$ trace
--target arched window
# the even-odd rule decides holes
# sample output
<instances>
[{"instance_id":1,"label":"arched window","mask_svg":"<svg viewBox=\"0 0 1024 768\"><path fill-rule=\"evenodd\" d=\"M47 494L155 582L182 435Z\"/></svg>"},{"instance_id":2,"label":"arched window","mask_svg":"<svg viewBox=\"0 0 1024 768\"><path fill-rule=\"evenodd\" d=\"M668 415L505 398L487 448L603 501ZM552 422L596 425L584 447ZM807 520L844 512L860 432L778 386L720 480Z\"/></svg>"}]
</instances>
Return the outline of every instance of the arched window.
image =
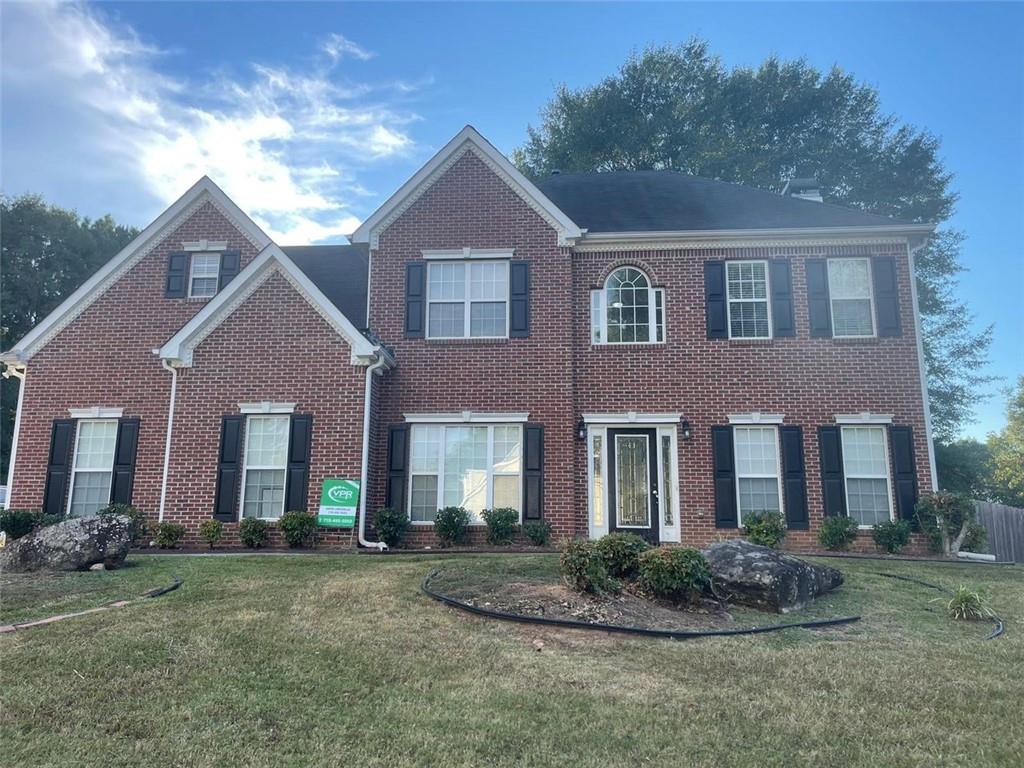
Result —
<instances>
[{"instance_id":1,"label":"arched window","mask_svg":"<svg viewBox=\"0 0 1024 768\"><path fill-rule=\"evenodd\" d=\"M603 289L593 290L591 299L592 343L597 344L642 343L659 343L664 341L664 290L652 288L649 278L638 267L624 266L615 270L608 276Z\"/></svg>"}]
</instances>

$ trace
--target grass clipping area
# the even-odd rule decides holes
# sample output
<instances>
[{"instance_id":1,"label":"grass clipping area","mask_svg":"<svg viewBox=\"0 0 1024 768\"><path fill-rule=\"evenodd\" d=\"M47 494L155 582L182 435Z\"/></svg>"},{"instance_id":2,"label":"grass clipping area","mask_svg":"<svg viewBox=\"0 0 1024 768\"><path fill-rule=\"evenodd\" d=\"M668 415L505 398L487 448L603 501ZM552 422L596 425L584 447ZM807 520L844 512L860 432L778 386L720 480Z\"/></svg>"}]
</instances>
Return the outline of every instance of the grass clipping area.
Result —
<instances>
[{"instance_id":1,"label":"grass clipping area","mask_svg":"<svg viewBox=\"0 0 1024 768\"><path fill-rule=\"evenodd\" d=\"M862 622L829 630L789 630L769 635L678 642L493 622L447 608L419 593L420 582L433 570L511 583L548 580L558 566L556 556L385 558L343 555L311 557L139 557L125 570L49 576L0 576L0 623L19 622L136 596L180 576L185 584L173 593L108 613L94 614L0 637L0 753L4 765L276 766L679 765L793 766L1024 765L1024 568L900 562L834 561L847 577L844 586L784 621L862 613ZM962 581L986 587L1007 629L1004 637L986 643L987 622L952 622L927 588L872 575L871 571L898 573L953 588ZM751 611L758 621L734 613L736 625L783 618Z\"/></svg>"}]
</instances>

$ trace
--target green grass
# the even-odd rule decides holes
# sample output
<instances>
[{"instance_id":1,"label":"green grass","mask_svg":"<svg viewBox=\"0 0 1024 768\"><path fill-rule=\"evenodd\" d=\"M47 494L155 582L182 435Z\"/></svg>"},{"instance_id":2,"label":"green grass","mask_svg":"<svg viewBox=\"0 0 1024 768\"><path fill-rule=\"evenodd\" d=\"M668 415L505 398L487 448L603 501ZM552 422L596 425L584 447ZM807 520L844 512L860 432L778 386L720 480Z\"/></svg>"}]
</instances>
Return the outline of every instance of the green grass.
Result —
<instances>
[{"instance_id":1,"label":"green grass","mask_svg":"<svg viewBox=\"0 0 1024 768\"><path fill-rule=\"evenodd\" d=\"M179 575L186 581L179 591L121 609L0 636L0 760L4 765L205 766L713 765L788 766L1020 765L1024 763L1024 568L835 560L848 579L845 587L791 618L861 613L863 622L830 631L791 630L764 636L675 642L523 626L471 617L428 600L417 591L421 579L434 568L478 569L489 578L547 578L554 572L555 556L443 558L353 556L208 558L136 557L136 566L112 573L86 573L54 578L0 576L0 623L30 619L140 594ZM1006 637L985 642L989 624L950 621L930 590L872 575L870 571L896 572L953 587L962 581L987 587L1007 627ZM743 623L781 620L753 612L737 615Z\"/></svg>"}]
</instances>

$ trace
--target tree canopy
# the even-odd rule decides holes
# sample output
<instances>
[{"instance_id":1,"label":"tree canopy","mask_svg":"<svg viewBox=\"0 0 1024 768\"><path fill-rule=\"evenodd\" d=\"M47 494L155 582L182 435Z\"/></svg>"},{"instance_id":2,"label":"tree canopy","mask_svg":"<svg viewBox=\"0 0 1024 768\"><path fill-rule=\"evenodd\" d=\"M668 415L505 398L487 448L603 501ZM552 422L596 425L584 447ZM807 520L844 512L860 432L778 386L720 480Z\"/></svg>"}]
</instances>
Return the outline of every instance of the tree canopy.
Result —
<instances>
[{"instance_id":1,"label":"tree canopy","mask_svg":"<svg viewBox=\"0 0 1024 768\"><path fill-rule=\"evenodd\" d=\"M1024 507L1024 376L1020 376L1014 388L1010 391L1007 407L1007 425L1000 432L989 435L988 446L993 467L993 484L996 489L996 500L1012 506Z\"/></svg>"}]
</instances>

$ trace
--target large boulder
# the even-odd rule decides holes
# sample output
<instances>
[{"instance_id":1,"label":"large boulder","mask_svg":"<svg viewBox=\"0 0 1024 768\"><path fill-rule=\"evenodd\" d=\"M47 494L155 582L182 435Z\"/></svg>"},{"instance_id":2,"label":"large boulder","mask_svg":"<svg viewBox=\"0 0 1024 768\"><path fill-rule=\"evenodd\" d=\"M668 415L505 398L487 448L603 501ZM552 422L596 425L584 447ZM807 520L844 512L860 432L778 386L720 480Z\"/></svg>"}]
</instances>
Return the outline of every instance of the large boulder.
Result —
<instances>
[{"instance_id":1,"label":"large boulder","mask_svg":"<svg viewBox=\"0 0 1024 768\"><path fill-rule=\"evenodd\" d=\"M37 530L9 543L6 548L0 550L0 572L28 572L42 570L71 571L87 569L94 564L101 563L107 567L117 567L126 559L131 543L131 520L120 516L102 516L89 518L74 518Z\"/></svg>"},{"instance_id":2,"label":"large boulder","mask_svg":"<svg viewBox=\"0 0 1024 768\"><path fill-rule=\"evenodd\" d=\"M742 539L713 543L703 552L710 566L714 590L719 597L741 604L784 613L804 607L817 597L843 584L843 575L834 568L814 565L798 558L764 546L758 546Z\"/></svg>"}]
</instances>

